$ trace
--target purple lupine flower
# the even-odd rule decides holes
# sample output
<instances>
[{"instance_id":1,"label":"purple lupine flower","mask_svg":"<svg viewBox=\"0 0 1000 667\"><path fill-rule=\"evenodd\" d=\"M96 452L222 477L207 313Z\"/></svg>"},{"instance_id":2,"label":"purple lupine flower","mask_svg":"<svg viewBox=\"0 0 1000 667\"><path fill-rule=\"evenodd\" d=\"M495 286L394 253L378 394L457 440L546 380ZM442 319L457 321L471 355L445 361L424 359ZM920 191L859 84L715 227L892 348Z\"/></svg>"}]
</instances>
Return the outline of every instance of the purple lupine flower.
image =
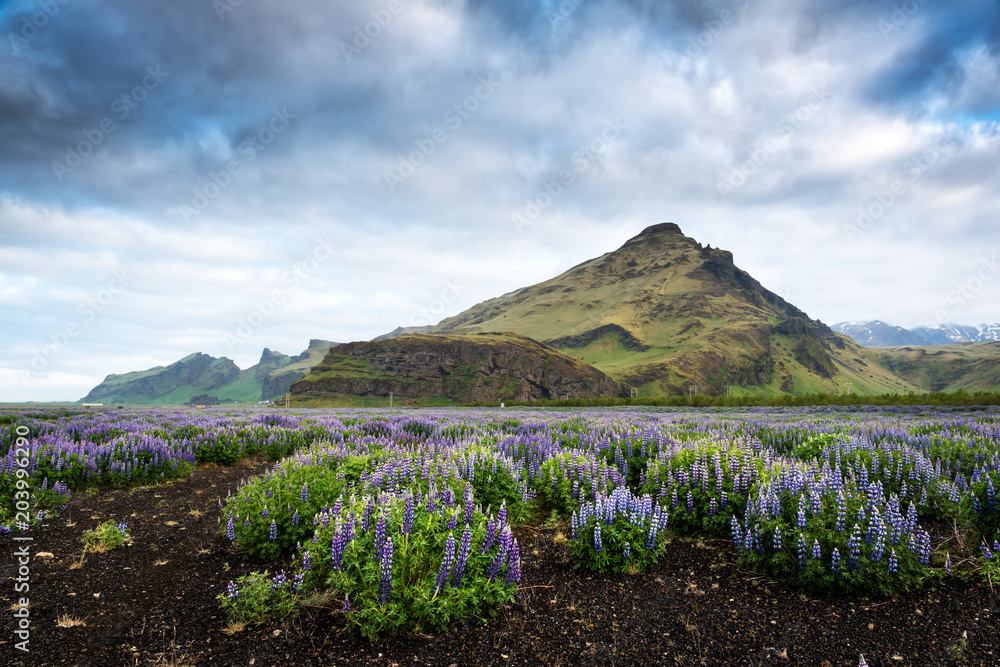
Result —
<instances>
[{"instance_id":1,"label":"purple lupine flower","mask_svg":"<svg viewBox=\"0 0 1000 667\"><path fill-rule=\"evenodd\" d=\"M835 529L838 532L843 532L845 528L846 512L847 511L845 499L842 491L838 491L837 502L837 515Z\"/></svg>"},{"instance_id":2,"label":"purple lupine flower","mask_svg":"<svg viewBox=\"0 0 1000 667\"><path fill-rule=\"evenodd\" d=\"M451 514L447 526L448 531L453 531L457 529L458 521L458 514L461 510L457 508L453 512L449 513Z\"/></svg>"},{"instance_id":3,"label":"purple lupine flower","mask_svg":"<svg viewBox=\"0 0 1000 667\"><path fill-rule=\"evenodd\" d=\"M233 581L229 581L227 588L227 598L231 600L235 599L239 597L239 592L238 588Z\"/></svg>"},{"instance_id":4,"label":"purple lupine flower","mask_svg":"<svg viewBox=\"0 0 1000 667\"><path fill-rule=\"evenodd\" d=\"M733 515L731 521L731 534L738 551L742 551L742 530L738 521L735 515Z\"/></svg>"},{"instance_id":5,"label":"purple lupine flower","mask_svg":"<svg viewBox=\"0 0 1000 667\"><path fill-rule=\"evenodd\" d=\"M266 504L261 513L261 518L265 519L269 517L269 512L267 507Z\"/></svg>"},{"instance_id":6,"label":"purple lupine flower","mask_svg":"<svg viewBox=\"0 0 1000 667\"><path fill-rule=\"evenodd\" d=\"M946 553L945 567L945 571L948 573L952 573L952 563L950 557L950 553Z\"/></svg>"},{"instance_id":7,"label":"purple lupine flower","mask_svg":"<svg viewBox=\"0 0 1000 667\"><path fill-rule=\"evenodd\" d=\"M849 569L853 569L857 567L860 558L861 542L861 529L859 525L855 524L854 529L848 543Z\"/></svg>"},{"instance_id":8,"label":"purple lupine flower","mask_svg":"<svg viewBox=\"0 0 1000 667\"><path fill-rule=\"evenodd\" d=\"M235 532L235 528L233 518L231 514L230 514L227 521L227 536L230 541L234 541L236 537Z\"/></svg>"},{"instance_id":9,"label":"purple lupine flower","mask_svg":"<svg viewBox=\"0 0 1000 667\"><path fill-rule=\"evenodd\" d=\"M594 551L598 553L602 552L601 525L600 521L596 522L593 534L594 546Z\"/></svg>"},{"instance_id":10,"label":"purple lupine flower","mask_svg":"<svg viewBox=\"0 0 1000 667\"><path fill-rule=\"evenodd\" d=\"M505 500L503 500L497 516L497 529L500 530L505 526L507 517L507 510Z\"/></svg>"},{"instance_id":11,"label":"purple lupine flower","mask_svg":"<svg viewBox=\"0 0 1000 667\"><path fill-rule=\"evenodd\" d=\"M625 560L629 560L631 555L631 544L626 542L623 553L623 557Z\"/></svg>"},{"instance_id":12,"label":"purple lupine flower","mask_svg":"<svg viewBox=\"0 0 1000 667\"><path fill-rule=\"evenodd\" d=\"M307 483L304 483L301 490L300 496L300 500L302 504L307 504L309 495Z\"/></svg>"},{"instance_id":13,"label":"purple lupine flower","mask_svg":"<svg viewBox=\"0 0 1000 667\"><path fill-rule=\"evenodd\" d=\"M469 525L466 525L462 538L452 576L453 584L454 587L460 587L471 545L471 529Z\"/></svg>"},{"instance_id":14,"label":"purple lupine flower","mask_svg":"<svg viewBox=\"0 0 1000 667\"><path fill-rule=\"evenodd\" d=\"M292 584L292 591L296 593L300 590L304 581L305 576L305 572L302 572L295 575Z\"/></svg>"},{"instance_id":15,"label":"purple lupine flower","mask_svg":"<svg viewBox=\"0 0 1000 667\"><path fill-rule=\"evenodd\" d=\"M347 612L351 611L351 605L348 594L345 594L344 601L342 607L342 611Z\"/></svg>"},{"instance_id":16,"label":"purple lupine flower","mask_svg":"<svg viewBox=\"0 0 1000 667\"><path fill-rule=\"evenodd\" d=\"M728 497L728 491L722 491L721 496L720 511L725 511L727 505ZM721 483L721 477L720 479L720 485Z\"/></svg>"},{"instance_id":17,"label":"purple lupine flower","mask_svg":"<svg viewBox=\"0 0 1000 667\"><path fill-rule=\"evenodd\" d=\"M782 537L781 533L780 526L776 525L773 535L772 542L772 546L774 551L782 551Z\"/></svg>"},{"instance_id":18,"label":"purple lupine flower","mask_svg":"<svg viewBox=\"0 0 1000 667\"><path fill-rule=\"evenodd\" d=\"M385 516L383 512L380 512L375 527L375 554L377 559L380 559L383 547L387 538L387 529Z\"/></svg>"},{"instance_id":19,"label":"purple lupine flower","mask_svg":"<svg viewBox=\"0 0 1000 667\"><path fill-rule=\"evenodd\" d=\"M798 541L798 552L799 570L804 569L806 560L807 549L804 534L800 533Z\"/></svg>"},{"instance_id":20,"label":"purple lupine flower","mask_svg":"<svg viewBox=\"0 0 1000 667\"><path fill-rule=\"evenodd\" d=\"M571 540L577 540L578 519L576 511L574 511L571 516Z\"/></svg>"},{"instance_id":21,"label":"purple lupine flower","mask_svg":"<svg viewBox=\"0 0 1000 667\"><path fill-rule=\"evenodd\" d=\"M311 554L308 550L303 553L303 571L311 571Z\"/></svg>"},{"instance_id":22,"label":"purple lupine flower","mask_svg":"<svg viewBox=\"0 0 1000 667\"><path fill-rule=\"evenodd\" d=\"M860 654L860 658L859 660L858 667L869 667L867 663L863 654Z\"/></svg>"},{"instance_id":23,"label":"purple lupine flower","mask_svg":"<svg viewBox=\"0 0 1000 667\"><path fill-rule=\"evenodd\" d=\"M331 542L332 570L336 571L340 571L343 552L346 545L343 532L340 525L340 519L338 519L336 524L334 536Z\"/></svg>"},{"instance_id":24,"label":"purple lupine flower","mask_svg":"<svg viewBox=\"0 0 1000 667\"><path fill-rule=\"evenodd\" d=\"M505 580L505 585L509 586L514 583L519 584L521 579L520 559L519 552L519 545L514 539L508 556L507 569Z\"/></svg>"},{"instance_id":25,"label":"purple lupine flower","mask_svg":"<svg viewBox=\"0 0 1000 667\"><path fill-rule=\"evenodd\" d=\"M841 571L840 564L840 556L838 548L834 548L831 557L831 570L838 573Z\"/></svg>"},{"instance_id":26,"label":"purple lupine flower","mask_svg":"<svg viewBox=\"0 0 1000 667\"><path fill-rule=\"evenodd\" d=\"M481 553L485 553L492 548L494 542L497 526L491 518L487 524L486 535L483 545L481 549Z\"/></svg>"},{"instance_id":27,"label":"purple lupine flower","mask_svg":"<svg viewBox=\"0 0 1000 667\"><path fill-rule=\"evenodd\" d=\"M373 498L368 496L362 519L362 533L367 533L371 528L371 517L375 507Z\"/></svg>"},{"instance_id":28,"label":"purple lupine flower","mask_svg":"<svg viewBox=\"0 0 1000 667\"><path fill-rule=\"evenodd\" d=\"M814 539L814 543L812 549L812 559L820 559L822 554L821 547L818 541L818 539Z\"/></svg>"},{"instance_id":29,"label":"purple lupine flower","mask_svg":"<svg viewBox=\"0 0 1000 667\"><path fill-rule=\"evenodd\" d=\"M474 512L473 491L472 485L467 483L463 494L464 506L464 524L472 524ZM554 478L552 482L556 482Z\"/></svg>"},{"instance_id":30,"label":"purple lupine flower","mask_svg":"<svg viewBox=\"0 0 1000 667\"><path fill-rule=\"evenodd\" d=\"M797 524L798 528L803 529L805 528L807 523L806 519L805 506L804 496L800 494L798 505L797 520Z\"/></svg>"},{"instance_id":31,"label":"purple lupine flower","mask_svg":"<svg viewBox=\"0 0 1000 667\"><path fill-rule=\"evenodd\" d=\"M446 584L451 571L455 553L455 542L453 534L449 533L446 544L444 556L434 589L434 596L441 592Z\"/></svg>"},{"instance_id":32,"label":"purple lupine flower","mask_svg":"<svg viewBox=\"0 0 1000 667\"><path fill-rule=\"evenodd\" d=\"M693 495L690 490L687 495L686 501L687 511L692 514L694 510L694 504Z\"/></svg>"},{"instance_id":33,"label":"purple lupine flower","mask_svg":"<svg viewBox=\"0 0 1000 667\"><path fill-rule=\"evenodd\" d=\"M388 537L382 551L381 566L380 592L379 599L380 604L387 604L390 598L392 583L392 571L393 545L391 537Z\"/></svg>"},{"instance_id":34,"label":"purple lupine flower","mask_svg":"<svg viewBox=\"0 0 1000 667\"><path fill-rule=\"evenodd\" d=\"M273 519L270 524L270 528L269 539L272 542L276 540L277 534L277 527L276 523Z\"/></svg>"},{"instance_id":35,"label":"purple lupine flower","mask_svg":"<svg viewBox=\"0 0 1000 667\"><path fill-rule=\"evenodd\" d=\"M284 572L282 572L276 576L272 580L272 589L276 590L277 589L283 586L287 583L287 578Z\"/></svg>"},{"instance_id":36,"label":"purple lupine flower","mask_svg":"<svg viewBox=\"0 0 1000 667\"><path fill-rule=\"evenodd\" d=\"M709 510L710 514L710 518L714 518L716 514L717 508L717 503L714 497L710 499Z\"/></svg>"},{"instance_id":37,"label":"purple lupine flower","mask_svg":"<svg viewBox=\"0 0 1000 667\"><path fill-rule=\"evenodd\" d=\"M401 531L403 535L409 535L412 529L414 518L415 501L413 495L408 495L405 504Z\"/></svg>"},{"instance_id":38,"label":"purple lupine flower","mask_svg":"<svg viewBox=\"0 0 1000 667\"><path fill-rule=\"evenodd\" d=\"M292 525L294 526L298 526L299 524L299 515L298 510L296 510L292 517Z\"/></svg>"},{"instance_id":39,"label":"purple lupine flower","mask_svg":"<svg viewBox=\"0 0 1000 667\"><path fill-rule=\"evenodd\" d=\"M877 537L875 545L872 551L872 560L875 562L880 562L884 554L885 542L884 535L880 532Z\"/></svg>"},{"instance_id":40,"label":"purple lupine flower","mask_svg":"<svg viewBox=\"0 0 1000 667\"><path fill-rule=\"evenodd\" d=\"M888 572L892 574L896 574L898 570L898 561L894 548L890 554L888 562Z\"/></svg>"}]
</instances>

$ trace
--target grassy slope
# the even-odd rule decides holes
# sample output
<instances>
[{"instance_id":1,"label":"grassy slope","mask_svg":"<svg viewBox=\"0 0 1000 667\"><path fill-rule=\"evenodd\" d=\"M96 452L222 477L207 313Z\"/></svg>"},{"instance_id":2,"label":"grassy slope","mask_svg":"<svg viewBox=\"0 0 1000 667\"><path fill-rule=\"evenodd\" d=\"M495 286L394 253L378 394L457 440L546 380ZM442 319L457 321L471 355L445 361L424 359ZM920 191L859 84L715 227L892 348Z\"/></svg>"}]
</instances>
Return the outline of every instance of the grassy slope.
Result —
<instances>
[{"instance_id":1,"label":"grassy slope","mask_svg":"<svg viewBox=\"0 0 1000 667\"><path fill-rule=\"evenodd\" d=\"M1000 342L966 343L925 347L905 346L899 347L865 348L866 355L875 364L902 377L926 390L937 391L952 391L963 389L969 392L982 391L996 391L1000 384Z\"/></svg>"},{"instance_id":2,"label":"grassy slope","mask_svg":"<svg viewBox=\"0 0 1000 667\"><path fill-rule=\"evenodd\" d=\"M725 379L721 375L699 376L690 355L698 352L751 365L768 354L768 343L753 333L764 323L774 325L788 318L790 310L776 307L706 271L704 254L694 241L677 232L651 236L648 242L629 242L623 248L577 266L549 280L482 303L435 326L435 332L512 331L544 342L570 335L578 335L612 323L622 327L649 348L643 351L627 348L619 334L611 331L582 347L560 347L564 351L600 369L617 380L651 375L654 367L659 378L637 382L640 396L658 396L674 392L692 381L700 391L724 392ZM737 393L779 395L790 377L792 393L824 392L837 393L848 390L866 394L919 391L919 387L899 378L863 356L860 346L844 337L844 349L830 352L838 373L827 379L804 367L794 358L792 339L776 333L769 342L776 374L770 383L731 390Z\"/></svg>"}]
</instances>

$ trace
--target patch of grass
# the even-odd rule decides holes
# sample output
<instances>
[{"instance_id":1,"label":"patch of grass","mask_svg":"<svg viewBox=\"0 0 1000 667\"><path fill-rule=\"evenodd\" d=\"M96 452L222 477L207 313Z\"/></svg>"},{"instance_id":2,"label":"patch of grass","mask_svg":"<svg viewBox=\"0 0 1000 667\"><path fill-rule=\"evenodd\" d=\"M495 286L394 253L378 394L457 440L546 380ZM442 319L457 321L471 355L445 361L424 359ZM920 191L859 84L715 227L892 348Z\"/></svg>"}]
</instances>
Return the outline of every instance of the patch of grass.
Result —
<instances>
[{"instance_id":1,"label":"patch of grass","mask_svg":"<svg viewBox=\"0 0 1000 667\"><path fill-rule=\"evenodd\" d=\"M64 614L58 617L56 625L61 628L82 627L86 627L86 623L79 619L72 617L67 614Z\"/></svg>"},{"instance_id":2,"label":"patch of grass","mask_svg":"<svg viewBox=\"0 0 1000 667\"><path fill-rule=\"evenodd\" d=\"M84 531L81 537L85 545L83 553L102 553L132 543L132 540L128 533L128 526L124 523L116 524L109 519L93 530Z\"/></svg>"}]
</instances>

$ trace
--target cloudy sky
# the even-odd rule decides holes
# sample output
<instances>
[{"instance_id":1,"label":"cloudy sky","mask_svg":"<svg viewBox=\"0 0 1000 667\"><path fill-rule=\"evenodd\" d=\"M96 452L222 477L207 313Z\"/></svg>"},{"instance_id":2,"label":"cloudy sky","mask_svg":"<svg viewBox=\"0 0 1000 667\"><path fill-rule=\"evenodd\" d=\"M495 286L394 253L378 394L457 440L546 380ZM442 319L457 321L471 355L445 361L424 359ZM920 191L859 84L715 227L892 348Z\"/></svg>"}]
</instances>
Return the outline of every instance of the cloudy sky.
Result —
<instances>
[{"instance_id":1,"label":"cloudy sky","mask_svg":"<svg viewBox=\"0 0 1000 667\"><path fill-rule=\"evenodd\" d=\"M878 318L909 328L933 322L1000 322L1000 9L994 0L829 2L814 0L391 0L251 2L240 0L0 0L0 401L78 399L108 374L148 368L199 351L252 365L265 347L295 355L312 339L365 340L399 326L433 323L485 299L537 282L613 249L651 224L672 220L698 241L733 251L738 266L825 323Z\"/></svg>"}]
</instances>

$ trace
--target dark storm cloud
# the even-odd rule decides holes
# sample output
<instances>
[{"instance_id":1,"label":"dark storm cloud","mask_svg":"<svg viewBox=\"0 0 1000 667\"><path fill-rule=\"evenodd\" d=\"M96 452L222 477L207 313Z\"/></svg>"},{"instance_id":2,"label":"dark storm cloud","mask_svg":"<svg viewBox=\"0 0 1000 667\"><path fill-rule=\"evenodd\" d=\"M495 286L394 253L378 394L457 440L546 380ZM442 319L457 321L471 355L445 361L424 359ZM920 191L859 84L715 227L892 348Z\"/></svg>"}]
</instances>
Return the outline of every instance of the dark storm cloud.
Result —
<instances>
[{"instance_id":1,"label":"dark storm cloud","mask_svg":"<svg viewBox=\"0 0 1000 667\"><path fill-rule=\"evenodd\" d=\"M946 96L952 103L949 113L996 111L1000 104L1000 79L997 68L1000 63L1000 4L974 0L962 0L946 5L913 0L884 9L874 26L880 38L891 44L899 44L897 55L869 84L868 95L883 105L910 108L913 113L920 113L921 102L929 95ZM993 64L992 73L967 70L970 57L981 48L984 52L984 60ZM986 75L987 81L976 81L975 77Z\"/></svg>"}]
</instances>

